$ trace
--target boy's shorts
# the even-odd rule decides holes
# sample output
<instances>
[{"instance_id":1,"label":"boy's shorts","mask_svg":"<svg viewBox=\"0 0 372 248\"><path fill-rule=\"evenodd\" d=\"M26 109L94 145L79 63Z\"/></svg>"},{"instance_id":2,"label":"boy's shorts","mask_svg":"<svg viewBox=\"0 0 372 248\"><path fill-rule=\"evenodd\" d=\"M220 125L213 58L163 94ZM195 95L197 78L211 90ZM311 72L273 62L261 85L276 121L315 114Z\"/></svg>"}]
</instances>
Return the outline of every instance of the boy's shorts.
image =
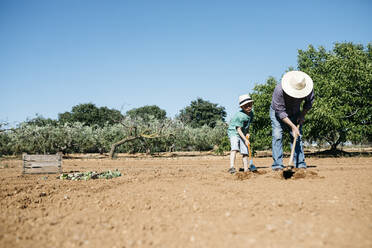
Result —
<instances>
[{"instance_id":1,"label":"boy's shorts","mask_svg":"<svg viewBox=\"0 0 372 248\"><path fill-rule=\"evenodd\" d=\"M238 151L242 154L247 155L248 153L248 148L245 144L245 143L241 138L240 136L231 136L230 138L229 136L231 147L231 151Z\"/></svg>"}]
</instances>

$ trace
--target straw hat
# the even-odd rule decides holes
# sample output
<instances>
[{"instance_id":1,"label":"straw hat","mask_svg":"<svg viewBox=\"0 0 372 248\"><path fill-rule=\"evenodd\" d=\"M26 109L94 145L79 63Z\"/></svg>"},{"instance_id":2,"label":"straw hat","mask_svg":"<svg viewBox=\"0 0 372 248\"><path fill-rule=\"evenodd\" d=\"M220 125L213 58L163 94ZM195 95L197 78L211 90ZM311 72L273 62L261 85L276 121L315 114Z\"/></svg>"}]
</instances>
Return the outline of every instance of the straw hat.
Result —
<instances>
[{"instance_id":1,"label":"straw hat","mask_svg":"<svg viewBox=\"0 0 372 248\"><path fill-rule=\"evenodd\" d=\"M313 88L313 82L309 75L301 71L290 71L286 73L285 73L281 81L282 88L286 94L292 97L297 98L301 98L305 97L310 94Z\"/></svg>"},{"instance_id":2,"label":"straw hat","mask_svg":"<svg viewBox=\"0 0 372 248\"><path fill-rule=\"evenodd\" d=\"M239 97L239 103L240 107L250 102L254 102L253 101L250 96L249 94L245 94L240 96Z\"/></svg>"}]
</instances>

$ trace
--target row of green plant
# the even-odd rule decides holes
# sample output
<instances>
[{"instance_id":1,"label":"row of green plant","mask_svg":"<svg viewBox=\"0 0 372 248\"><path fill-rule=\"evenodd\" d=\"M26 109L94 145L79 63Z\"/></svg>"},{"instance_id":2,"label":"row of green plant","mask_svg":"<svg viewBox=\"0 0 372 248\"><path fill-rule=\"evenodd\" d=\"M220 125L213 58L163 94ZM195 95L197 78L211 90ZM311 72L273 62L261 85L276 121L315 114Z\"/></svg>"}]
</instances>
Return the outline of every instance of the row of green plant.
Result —
<instances>
[{"instance_id":1,"label":"row of green plant","mask_svg":"<svg viewBox=\"0 0 372 248\"><path fill-rule=\"evenodd\" d=\"M58 179L67 180L77 181L81 180L85 180L85 181L93 179L110 179L122 176L121 172L120 171L116 169L117 170L110 170L102 172L99 173L95 171L79 172L67 173L63 173L59 176L57 177Z\"/></svg>"},{"instance_id":2,"label":"row of green plant","mask_svg":"<svg viewBox=\"0 0 372 248\"><path fill-rule=\"evenodd\" d=\"M184 125L181 121L168 119L164 120L153 119L149 122L145 123L140 120L133 120L129 118L125 118L122 123L110 125L98 126L87 126L79 122L71 123L67 123L57 126L49 124L42 126L26 123L22 123L18 128L0 133L0 154L19 154L24 152L32 154L37 153L54 153L58 152L69 153L106 153L110 151L112 144L125 138L137 136L140 138L123 144L117 148L116 152L121 152L134 153L141 152L152 153L170 151L207 151L219 146L225 141L227 124L221 121L216 124L213 128L206 125L198 128L194 128L188 125ZM140 134L144 134L144 137L139 137Z\"/></svg>"}]
</instances>

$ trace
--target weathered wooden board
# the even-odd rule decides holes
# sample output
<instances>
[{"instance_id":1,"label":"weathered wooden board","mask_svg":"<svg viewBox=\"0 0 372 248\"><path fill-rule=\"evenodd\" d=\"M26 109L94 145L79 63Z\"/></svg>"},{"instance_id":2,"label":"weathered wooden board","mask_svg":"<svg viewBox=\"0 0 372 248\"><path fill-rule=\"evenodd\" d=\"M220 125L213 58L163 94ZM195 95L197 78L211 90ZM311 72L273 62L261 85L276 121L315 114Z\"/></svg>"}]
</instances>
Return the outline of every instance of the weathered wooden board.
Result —
<instances>
[{"instance_id":1,"label":"weathered wooden board","mask_svg":"<svg viewBox=\"0 0 372 248\"><path fill-rule=\"evenodd\" d=\"M46 167L30 168L24 168L24 174L51 174L60 173L60 169L58 167L52 166L44 166Z\"/></svg>"},{"instance_id":2,"label":"weathered wooden board","mask_svg":"<svg viewBox=\"0 0 372 248\"><path fill-rule=\"evenodd\" d=\"M61 173L62 171L62 154L48 155L33 155L23 154L23 174L44 174Z\"/></svg>"},{"instance_id":3,"label":"weathered wooden board","mask_svg":"<svg viewBox=\"0 0 372 248\"><path fill-rule=\"evenodd\" d=\"M24 161L24 167L36 168L40 167L53 166L59 166L58 162L60 161L40 161L42 162L38 161Z\"/></svg>"},{"instance_id":4,"label":"weathered wooden board","mask_svg":"<svg viewBox=\"0 0 372 248\"><path fill-rule=\"evenodd\" d=\"M62 159L60 155L59 154L49 155L32 155L24 154L23 156L23 160L30 161L58 161Z\"/></svg>"}]
</instances>

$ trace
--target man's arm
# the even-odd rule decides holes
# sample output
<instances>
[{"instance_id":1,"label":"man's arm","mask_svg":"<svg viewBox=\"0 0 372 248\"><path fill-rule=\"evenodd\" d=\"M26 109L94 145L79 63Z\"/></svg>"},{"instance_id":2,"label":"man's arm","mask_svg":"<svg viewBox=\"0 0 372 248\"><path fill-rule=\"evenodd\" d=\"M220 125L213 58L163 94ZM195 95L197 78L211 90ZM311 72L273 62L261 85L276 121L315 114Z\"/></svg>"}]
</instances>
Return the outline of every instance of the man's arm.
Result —
<instances>
[{"instance_id":1,"label":"man's arm","mask_svg":"<svg viewBox=\"0 0 372 248\"><path fill-rule=\"evenodd\" d=\"M288 115L286 111L285 101L284 98L283 91L280 84L278 84L275 88L272 97L272 107L274 110L277 116L281 119L288 117Z\"/></svg>"},{"instance_id":2,"label":"man's arm","mask_svg":"<svg viewBox=\"0 0 372 248\"><path fill-rule=\"evenodd\" d=\"M300 115L297 120L300 125L304 124L305 116L307 113L312 107L314 101L315 95L313 89L312 91L309 95L305 97L305 101L303 107L303 109Z\"/></svg>"},{"instance_id":3,"label":"man's arm","mask_svg":"<svg viewBox=\"0 0 372 248\"><path fill-rule=\"evenodd\" d=\"M300 136L300 134L299 130L295 124L287 117L283 118L282 121L288 125L292 130L292 134L295 138L296 137Z\"/></svg>"},{"instance_id":4,"label":"man's arm","mask_svg":"<svg viewBox=\"0 0 372 248\"><path fill-rule=\"evenodd\" d=\"M305 119L305 115L307 114L308 110L309 109L303 109L298 118L297 119L298 124L302 125L304 123Z\"/></svg>"},{"instance_id":5,"label":"man's arm","mask_svg":"<svg viewBox=\"0 0 372 248\"><path fill-rule=\"evenodd\" d=\"M303 107L303 111L307 111L305 112L306 115L306 112L311 109L315 98L314 90L312 90L310 94L307 96L306 96L304 100L305 100Z\"/></svg>"}]
</instances>

